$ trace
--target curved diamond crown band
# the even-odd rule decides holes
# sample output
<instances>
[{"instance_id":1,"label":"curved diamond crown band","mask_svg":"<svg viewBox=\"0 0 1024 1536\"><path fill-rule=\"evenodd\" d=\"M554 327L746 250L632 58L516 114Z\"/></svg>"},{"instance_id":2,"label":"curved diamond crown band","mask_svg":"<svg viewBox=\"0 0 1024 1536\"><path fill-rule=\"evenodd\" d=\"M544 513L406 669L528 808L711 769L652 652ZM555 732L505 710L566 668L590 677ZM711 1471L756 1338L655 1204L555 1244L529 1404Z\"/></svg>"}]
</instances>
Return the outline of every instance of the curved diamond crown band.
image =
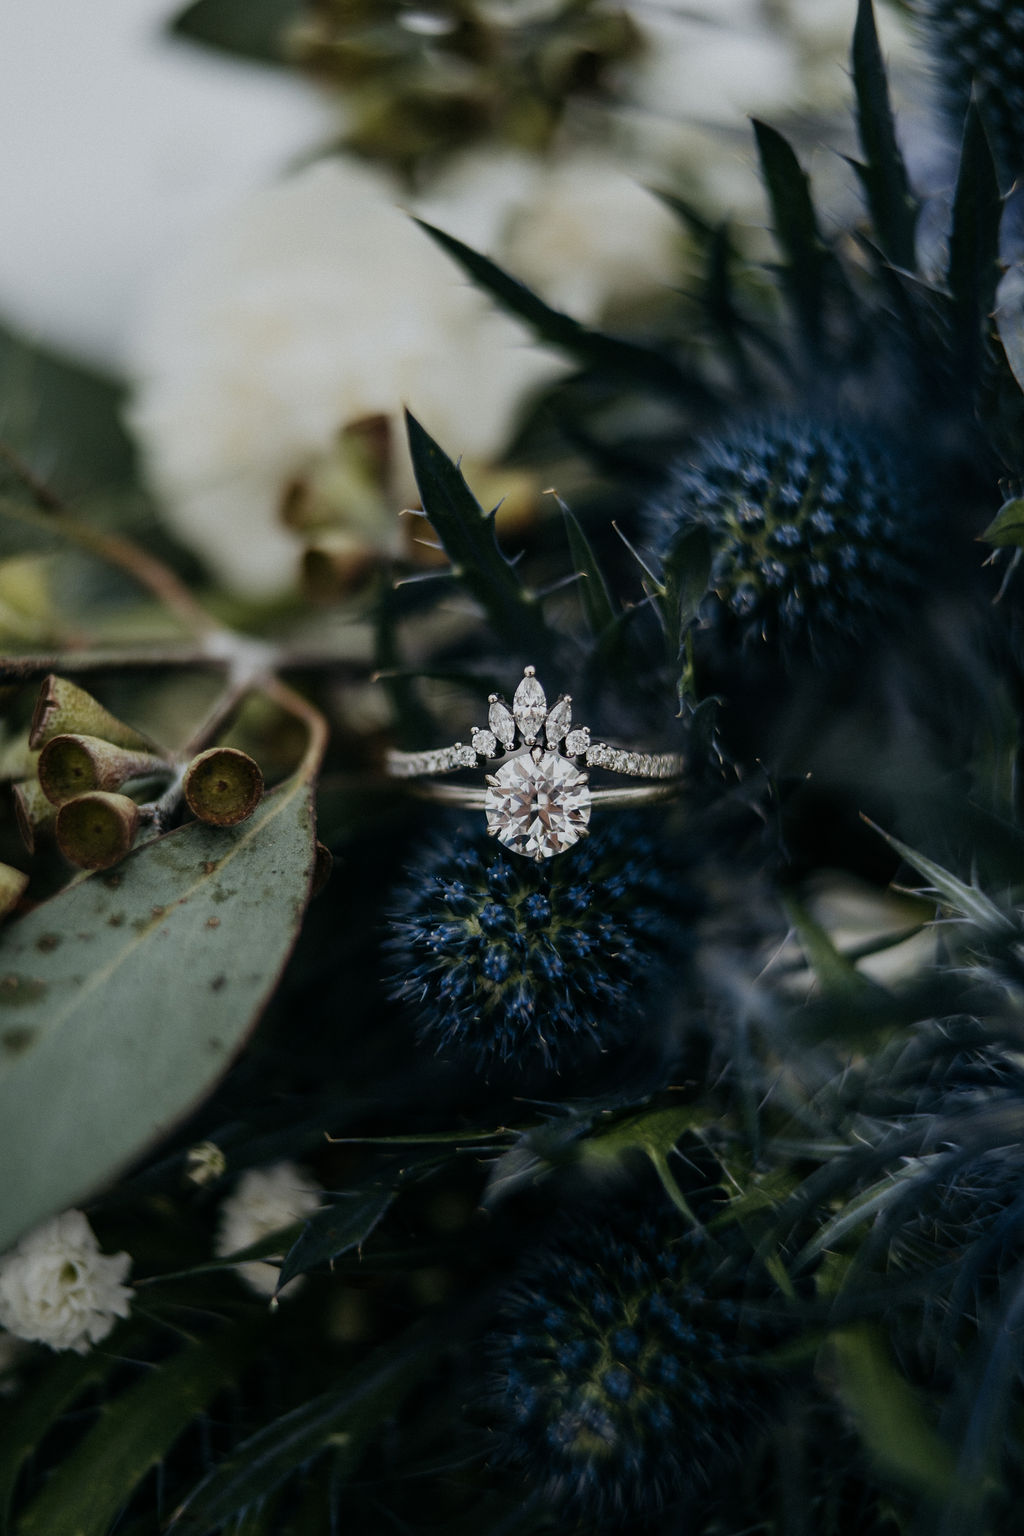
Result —
<instances>
[{"instance_id":1,"label":"curved diamond crown band","mask_svg":"<svg viewBox=\"0 0 1024 1536\"><path fill-rule=\"evenodd\" d=\"M685 760L679 752L649 753L626 750L591 741L589 727L572 725L571 698L562 694L550 708L533 666L527 666L510 706L497 695L490 695L487 727L474 729L469 743L419 752L389 751L386 768L391 777L423 781L411 786L420 796L467 809L483 809L489 833L516 854L540 861L566 851L588 833L592 806L634 806L670 798L678 792ZM486 778L486 787L440 783L435 776L478 766L480 759L503 759ZM654 781L633 787L590 788L588 768Z\"/></svg>"}]
</instances>

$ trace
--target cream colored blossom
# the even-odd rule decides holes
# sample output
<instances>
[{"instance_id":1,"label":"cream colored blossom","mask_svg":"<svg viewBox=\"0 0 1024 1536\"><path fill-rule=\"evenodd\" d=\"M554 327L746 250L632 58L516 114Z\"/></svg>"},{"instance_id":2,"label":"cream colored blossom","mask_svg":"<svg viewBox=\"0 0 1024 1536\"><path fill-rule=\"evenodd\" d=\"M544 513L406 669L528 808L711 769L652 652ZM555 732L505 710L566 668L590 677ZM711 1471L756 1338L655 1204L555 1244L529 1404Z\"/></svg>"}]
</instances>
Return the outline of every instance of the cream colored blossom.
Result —
<instances>
[{"instance_id":1,"label":"cream colored blossom","mask_svg":"<svg viewBox=\"0 0 1024 1536\"><path fill-rule=\"evenodd\" d=\"M311 1215L319 1206L321 1189L311 1177L293 1162L282 1161L269 1167L249 1170L240 1178L234 1191L222 1203L214 1251L220 1257L229 1256ZM236 1266L240 1277L258 1294L272 1296L276 1288L279 1270L273 1263L249 1260Z\"/></svg>"},{"instance_id":2,"label":"cream colored blossom","mask_svg":"<svg viewBox=\"0 0 1024 1536\"><path fill-rule=\"evenodd\" d=\"M70 1349L81 1354L108 1335L117 1319L128 1316L132 1291L123 1282L132 1263L128 1252L103 1256L84 1213L71 1209L25 1235L13 1250L0 1258L0 1325L19 1339L43 1343L56 1350Z\"/></svg>"},{"instance_id":3,"label":"cream colored blossom","mask_svg":"<svg viewBox=\"0 0 1024 1536\"><path fill-rule=\"evenodd\" d=\"M280 591L293 581L300 542L280 519L282 496L290 482L316 469L344 427L376 415L392 421L397 473L387 509L357 531L382 547L395 537L394 513L416 495L400 420L405 404L452 454L487 463L504 448L517 410L533 387L554 377L565 366L533 345L522 328L496 312L398 205L398 191L383 175L341 158L316 165L251 197L215 228L156 289L137 346L136 385L130 418L167 521L227 585L256 596Z\"/></svg>"}]
</instances>

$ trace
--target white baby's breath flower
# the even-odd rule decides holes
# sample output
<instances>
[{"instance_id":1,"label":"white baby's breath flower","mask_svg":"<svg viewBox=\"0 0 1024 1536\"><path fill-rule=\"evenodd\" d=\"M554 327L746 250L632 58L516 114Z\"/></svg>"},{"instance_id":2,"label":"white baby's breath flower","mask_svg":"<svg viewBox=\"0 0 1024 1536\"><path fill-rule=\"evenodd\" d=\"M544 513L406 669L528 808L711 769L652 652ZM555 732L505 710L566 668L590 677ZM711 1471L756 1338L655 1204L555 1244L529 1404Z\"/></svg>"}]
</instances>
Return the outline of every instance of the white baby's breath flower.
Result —
<instances>
[{"instance_id":1,"label":"white baby's breath flower","mask_svg":"<svg viewBox=\"0 0 1024 1536\"><path fill-rule=\"evenodd\" d=\"M136 385L130 418L167 520L229 586L255 596L280 591L293 581L300 542L279 517L284 490L324 459L343 428L376 416L391 421L396 473L386 512L357 530L365 540L386 547L395 536L394 512L416 496L400 423L405 404L453 454L488 463L505 447L518 408L531 388L556 376L564 365L532 344L523 329L493 309L398 205L398 189L382 174L341 158L313 166L252 196L216 226L154 290L136 350Z\"/></svg>"},{"instance_id":2,"label":"white baby's breath flower","mask_svg":"<svg viewBox=\"0 0 1024 1536\"><path fill-rule=\"evenodd\" d=\"M25 1235L14 1248L0 1259L0 1325L19 1339L43 1343L56 1350L71 1349L80 1354L109 1334L117 1318L128 1316L132 1291L123 1282L132 1263L128 1252L103 1256L84 1213L71 1209Z\"/></svg>"},{"instance_id":3,"label":"white baby's breath flower","mask_svg":"<svg viewBox=\"0 0 1024 1536\"><path fill-rule=\"evenodd\" d=\"M252 1169L243 1174L232 1194L225 1199L221 1207L215 1249L219 1257L229 1256L292 1224L309 1216L319 1207L321 1187L294 1162L282 1161L266 1168ZM236 1266L240 1277L259 1294L272 1296L276 1288L279 1272L275 1264L259 1261L247 1261Z\"/></svg>"}]
</instances>

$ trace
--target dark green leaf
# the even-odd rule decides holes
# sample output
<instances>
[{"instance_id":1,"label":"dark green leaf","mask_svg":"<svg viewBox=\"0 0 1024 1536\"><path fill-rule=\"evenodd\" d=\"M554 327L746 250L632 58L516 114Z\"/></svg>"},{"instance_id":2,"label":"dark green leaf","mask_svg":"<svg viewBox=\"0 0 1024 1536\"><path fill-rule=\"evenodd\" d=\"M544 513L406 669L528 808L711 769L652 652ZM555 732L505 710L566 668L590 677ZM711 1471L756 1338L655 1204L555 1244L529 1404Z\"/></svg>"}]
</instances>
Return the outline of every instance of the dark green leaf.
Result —
<instances>
[{"instance_id":1,"label":"dark green leaf","mask_svg":"<svg viewBox=\"0 0 1024 1536\"><path fill-rule=\"evenodd\" d=\"M140 848L114 870L80 880L0 934L0 1154L5 1172L0 1211L0 1252L38 1221L82 1199L170 1129L210 1088L235 1055L280 975L304 913L314 861L311 788L296 778L267 797L248 821L224 830L193 823Z\"/></svg>"},{"instance_id":2,"label":"dark green leaf","mask_svg":"<svg viewBox=\"0 0 1024 1536\"><path fill-rule=\"evenodd\" d=\"M335 1480L338 1485L356 1469L369 1439L460 1334L456 1319L449 1314L446 1326L417 1324L392 1344L379 1349L362 1364L350 1371L340 1384L268 1424L244 1442L201 1481L172 1519L171 1530L199 1534L212 1531L269 1495L294 1472L330 1447L335 1453Z\"/></svg>"},{"instance_id":3,"label":"dark green leaf","mask_svg":"<svg viewBox=\"0 0 1024 1536\"><path fill-rule=\"evenodd\" d=\"M142 1478L162 1460L191 1421L231 1379L251 1345L248 1336L233 1332L215 1340L198 1342L150 1371L140 1382L106 1404L102 1416L55 1471L16 1525L16 1536L107 1536L113 1521Z\"/></svg>"},{"instance_id":4,"label":"dark green leaf","mask_svg":"<svg viewBox=\"0 0 1024 1536\"><path fill-rule=\"evenodd\" d=\"M126 391L116 381L35 344L0 326L0 443L64 498L133 481L135 474L134 450L120 418ZM0 453L0 490L12 490L16 479Z\"/></svg>"},{"instance_id":5,"label":"dark green leaf","mask_svg":"<svg viewBox=\"0 0 1024 1536\"><path fill-rule=\"evenodd\" d=\"M967 114L952 216L947 281L953 304L953 321L958 362L971 379L979 372L1000 274L999 240L1002 206L993 155L980 117L973 103Z\"/></svg>"},{"instance_id":6,"label":"dark green leaf","mask_svg":"<svg viewBox=\"0 0 1024 1536\"><path fill-rule=\"evenodd\" d=\"M441 541L462 587L476 598L497 635L517 652L530 651L541 659L550 652L552 640L536 596L526 589L497 543L494 512L486 513L473 495L459 467L453 463L419 423L407 411L406 420L412 461L424 512Z\"/></svg>"},{"instance_id":7,"label":"dark green leaf","mask_svg":"<svg viewBox=\"0 0 1024 1536\"><path fill-rule=\"evenodd\" d=\"M696 523L683 529L671 545L664 562L664 607L670 637L681 645L685 635L696 618L708 590L712 563L712 551L709 531L704 524Z\"/></svg>"},{"instance_id":8,"label":"dark green leaf","mask_svg":"<svg viewBox=\"0 0 1024 1536\"><path fill-rule=\"evenodd\" d=\"M292 1279L319 1265L328 1263L363 1243L387 1212L396 1197L392 1188L372 1188L341 1197L335 1204L319 1211L306 1221L300 1236L289 1250L282 1265L277 1285L278 1292Z\"/></svg>"},{"instance_id":9,"label":"dark green leaf","mask_svg":"<svg viewBox=\"0 0 1024 1536\"><path fill-rule=\"evenodd\" d=\"M576 570L580 578L578 589L585 620L592 636L598 639L616 620L616 611L608 587L586 535L572 511L559 500L565 521L570 553Z\"/></svg>"},{"instance_id":10,"label":"dark green leaf","mask_svg":"<svg viewBox=\"0 0 1024 1536\"><path fill-rule=\"evenodd\" d=\"M931 1501L943 1499L953 1485L950 1449L930 1425L921 1401L891 1361L883 1338L877 1330L865 1324L839 1330L832 1338L830 1351L840 1398L852 1414L870 1455L887 1473L920 1497Z\"/></svg>"},{"instance_id":11,"label":"dark green leaf","mask_svg":"<svg viewBox=\"0 0 1024 1536\"><path fill-rule=\"evenodd\" d=\"M93 1349L84 1355L69 1353L55 1357L44 1371L17 1394L17 1411L7 1414L0 1438L0 1529L8 1531L12 1499L21 1468L50 1428L86 1391L99 1385L117 1365L132 1332L129 1325L123 1325L105 1343L103 1349Z\"/></svg>"},{"instance_id":12,"label":"dark green leaf","mask_svg":"<svg viewBox=\"0 0 1024 1536\"><path fill-rule=\"evenodd\" d=\"M421 220L415 221L467 272L474 282L493 297L502 309L519 317L534 330L538 338L562 350L586 366L617 375L634 384L687 399L707 399L708 391L698 378L680 368L672 358L659 351L589 328L547 304L522 282L506 273L492 261L452 236Z\"/></svg>"},{"instance_id":13,"label":"dark green leaf","mask_svg":"<svg viewBox=\"0 0 1024 1536\"><path fill-rule=\"evenodd\" d=\"M1024 498L1015 497L1005 502L993 520L979 537L980 541L999 547L1024 547Z\"/></svg>"},{"instance_id":14,"label":"dark green leaf","mask_svg":"<svg viewBox=\"0 0 1024 1536\"><path fill-rule=\"evenodd\" d=\"M896 136L885 71L875 24L872 0L859 0L852 50L852 67L856 94L859 136L866 163L855 166L865 189L879 247L890 262L908 270L915 269L915 231L919 207L911 189Z\"/></svg>"},{"instance_id":15,"label":"dark green leaf","mask_svg":"<svg viewBox=\"0 0 1024 1536\"><path fill-rule=\"evenodd\" d=\"M782 273L786 293L809 348L817 351L823 338L826 276L833 260L820 234L810 191L809 179L788 142L774 129L755 119L753 123L764 178L772 208L776 238L785 257Z\"/></svg>"},{"instance_id":16,"label":"dark green leaf","mask_svg":"<svg viewBox=\"0 0 1024 1536\"><path fill-rule=\"evenodd\" d=\"M233 55L264 63L282 64L285 60L284 39L288 28L306 13L302 0L242 0L196 0L172 20L171 29L174 34Z\"/></svg>"},{"instance_id":17,"label":"dark green leaf","mask_svg":"<svg viewBox=\"0 0 1024 1536\"><path fill-rule=\"evenodd\" d=\"M806 958L825 996L843 996L850 1000L861 998L877 990L873 982L857 970L852 961L838 951L826 930L814 920L804 906L792 896L784 900L784 907Z\"/></svg>"}]
</instances>

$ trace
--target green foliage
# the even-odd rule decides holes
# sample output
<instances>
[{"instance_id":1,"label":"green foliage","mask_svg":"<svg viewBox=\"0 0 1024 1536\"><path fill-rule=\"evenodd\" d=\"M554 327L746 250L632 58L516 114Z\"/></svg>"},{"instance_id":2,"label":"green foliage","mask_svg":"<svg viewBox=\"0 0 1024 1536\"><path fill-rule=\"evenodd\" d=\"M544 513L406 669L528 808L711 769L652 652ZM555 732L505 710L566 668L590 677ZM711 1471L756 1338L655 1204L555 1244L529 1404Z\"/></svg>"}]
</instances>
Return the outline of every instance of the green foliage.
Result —
<instances>
[{"instance_id":1,"label":"green foliage","mask_svg":"<svg viewBox=\"0 0 1024 1536\"><path fill-rule=\"evenodd\" d=\"M137 850L113 873L83 879L6 930L0 940L4 1000L0 1076L0 1144L9 1173L0 1218L0 1248L7 1249L25 1229L79 1200L150 1146L207 1093L235 1055L280 975L302 918L313 867L310 786L300 777L267 798L248 823L233 829L213 829L194 823Z\"/></svg>"},{"instance_id":2,"label":"green foliage","mask_svg":"<svg viewBox=\"0 0 1024 1536\"><path fill-rule=\"evenodd\" d=\"M303 0L249 0L245 6L240 6L233 0L193 0L172 22L172 34L235 56L266 64L283 64L285 56L285 38L287 30L299 20L304 10Z\"/></svg>"}]
</instances>

